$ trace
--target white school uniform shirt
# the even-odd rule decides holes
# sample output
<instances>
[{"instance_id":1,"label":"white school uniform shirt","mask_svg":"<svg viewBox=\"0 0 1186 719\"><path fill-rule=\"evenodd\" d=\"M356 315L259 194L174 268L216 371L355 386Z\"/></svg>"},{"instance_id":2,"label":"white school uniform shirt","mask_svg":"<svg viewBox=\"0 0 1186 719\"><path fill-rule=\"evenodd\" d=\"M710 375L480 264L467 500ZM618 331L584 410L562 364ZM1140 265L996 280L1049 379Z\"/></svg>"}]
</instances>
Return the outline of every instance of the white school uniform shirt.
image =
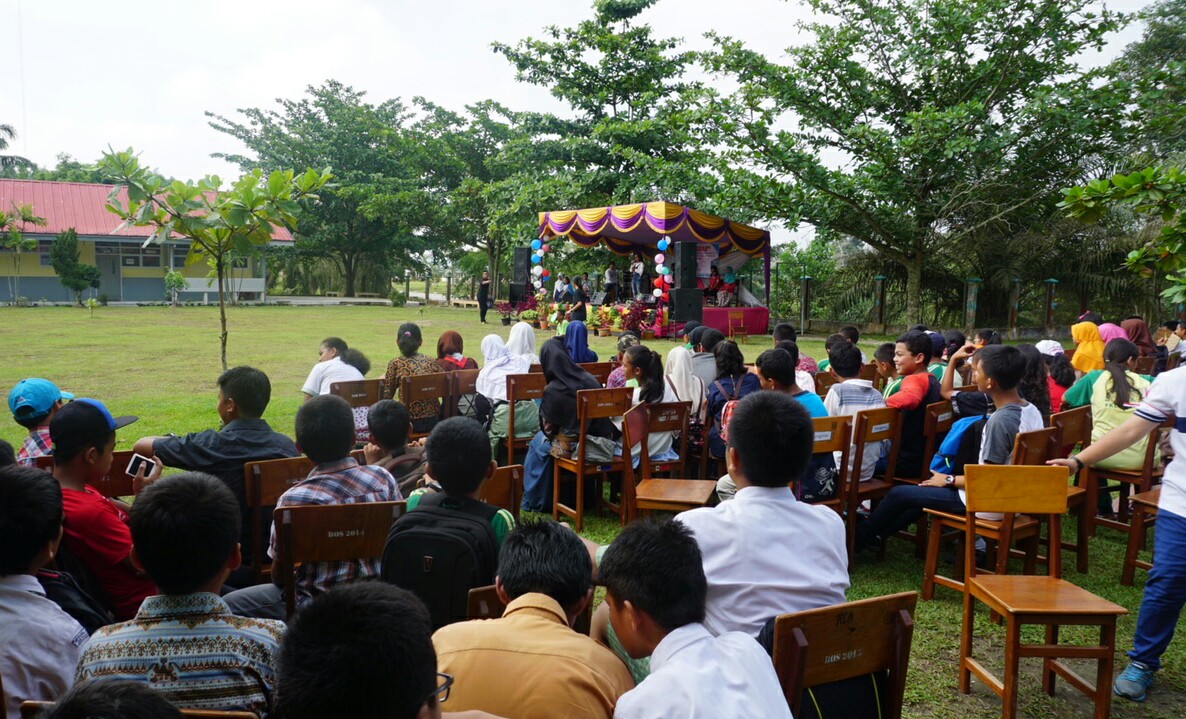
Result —
<instances>
[{"instance_id":1,"label":"white school uniform shirt","mask_svg":"<svg viewBox=\"0 0 1186 719\"><path fill-rule=\"evenodd\" d=\"M735 630L755 638L768 620L778 615L844 603L849 581L844 522L837 513L828 508L799 502L787 486L767 487L748 486L738 490L734 499L710 508L699 508L683 512L675 517L691 530L700 546L708 587L705 626L714 636Z\"/></svg>"},{"instance_id":2,"label":"white school uniform shirt","mask_svg":"<svg viewBox=\"0 0 1186 719\"><path fill-rule=\"evenodd\" d=\"M335 357L330 360L315 364L302 388L304 394L315 396L329 394L331 383L340 382L359 381L365 379L364 375L355 367L346 363L339 357Z\"/></svg>"},{"instance_id":3,"label":"white school uniform shirt","mask_svg":"<svg viewBox=\"0 0 1186 719\"><path fill-rule=\"evenodd\" d=\"M791 719L791 713L770 658L753 637L733 631L714 638L702 624L689 624L671 631L656 647L650 659L650 675L635 688L620 697L614 711L614 719L684 719L700 717L719 719Z\"/></svg>"},{"instance_id":4,"label":"white school uniform shirt","mask_svg":"<svg viewBox=\"0 0 1186 719\"><path fill-rule=\"evenodd\" d=\"M861 411L884 408L886 404L881 392L874 388L870 380L848 379L831 386L824 400L824 404L829 416L854 416ZM868 442L865 447L859 481L863 482L871 479L881 454L881 442ZM854 469L856 447L855 443L850 447L848 472L850 477ZM834 460L839 468L843 452L834 452Z\"/></svg>"},{"instance_id":5,"label":"white school uniform shirt","mask_svg":"<svg viewBox=\"0 0 1186 719\"><path fill-rule=\"evenodd\" d=\"M814 393L816 392L814 377L808 372L801 370L796 370L795 377L796 384L799 389L805 392Z\"/></svg>"},{"instance_id":6,"label":"white school uniform shirt","mask_svg":"<svg viewBox=\"0 0 1186 719\"><path fill-rule=\"evenodd\" d=\"M1137 407L1136 415L1148 421L1162 423L1170 416L1177 416L1176 424L1170 433L1170 442L1177 459L1167 465L1162 481L1159 509L1186 518L1186 459L1186 406L1186 366L1158 374L1143 400Z\"/></svg>"},{"instance_id":7,"label":"white school uniform shirt","mask_svg":"<svg viewBox=\"0 0 1186 719\"><path fill-rule=\"evenodd\" d=\"M83 645L89 637L86 630L55 603L47 598L41 585L33 575L21 574L0 577L0 675L6 700L5 712L8 719L20 719L19 706L24 701L55 701L71 688Z\"/></svg>"}]
</instances>

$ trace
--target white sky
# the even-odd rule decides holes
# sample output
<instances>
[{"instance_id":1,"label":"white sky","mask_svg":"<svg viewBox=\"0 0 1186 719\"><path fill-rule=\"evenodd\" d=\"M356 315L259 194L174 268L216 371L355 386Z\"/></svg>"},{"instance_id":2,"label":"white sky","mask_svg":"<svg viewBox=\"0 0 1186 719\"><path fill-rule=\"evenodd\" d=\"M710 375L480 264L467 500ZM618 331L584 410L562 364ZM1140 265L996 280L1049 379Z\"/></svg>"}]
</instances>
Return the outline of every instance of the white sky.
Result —
<instances>
[{"instance_id":1,"label":"white sky","mask_svg":"<svg viewBox=\"0 0 1186 719\"><path fill-rule=\"evenodd\" d=\"M464 104L490 97L516 109L563 110L545 89L516 82L511 64L490 50L492 41L514 43L550 25L570 26L591 15L592 0L206 0L185 3L174 0L0 0L0 123L12 124L19 134L8 150L49 167L61 151L89 163L107 147L135 147L146 163L169 175L194 179L210 172L233 178L238 169L210 156L213 152L243 150L233 139L209 128L203 111L232 116L239 107L271 107L276 97L292 98L331 77L368 93L371 102L421 95L455 110ZM754 49L774 58L798 39L794 22L810 13L800 2L777 0L663 0L643 15L660 36L683 37L694 49L708 46L701 34L709 30L743 39ZM1131 27L1115 39L1101 56L1084 58L1089 65L1108 60L1139 35L1139 28ZM1132 12L1151 3L1147 0L1113 0L1109 8ZM780 228L773 228L778 242L795 236Z\"/></svg>"}]
</instances>

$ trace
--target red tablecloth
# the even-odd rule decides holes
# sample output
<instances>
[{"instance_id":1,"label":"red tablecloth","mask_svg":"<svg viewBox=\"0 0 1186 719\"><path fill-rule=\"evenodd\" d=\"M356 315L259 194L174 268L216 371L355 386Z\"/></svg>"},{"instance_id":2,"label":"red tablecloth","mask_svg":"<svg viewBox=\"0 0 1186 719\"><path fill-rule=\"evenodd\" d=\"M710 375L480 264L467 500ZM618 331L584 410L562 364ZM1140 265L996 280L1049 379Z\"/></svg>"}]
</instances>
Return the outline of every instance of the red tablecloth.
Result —
<instances>
[{"instance_id":1,"label":"red tablecloth","mask_svg":"<svg viewBox=\"0 0 1186 719\"><path fill-rule=\"evenodd\" d=\"M769 309L762 307L721 308L715 307L704 307L702 324L719 330L728 336L729 328L729 313L739 311L744 314L744 326L749 334L764 334L768 332L770 315Z\"/></svg>"}]
</instances>

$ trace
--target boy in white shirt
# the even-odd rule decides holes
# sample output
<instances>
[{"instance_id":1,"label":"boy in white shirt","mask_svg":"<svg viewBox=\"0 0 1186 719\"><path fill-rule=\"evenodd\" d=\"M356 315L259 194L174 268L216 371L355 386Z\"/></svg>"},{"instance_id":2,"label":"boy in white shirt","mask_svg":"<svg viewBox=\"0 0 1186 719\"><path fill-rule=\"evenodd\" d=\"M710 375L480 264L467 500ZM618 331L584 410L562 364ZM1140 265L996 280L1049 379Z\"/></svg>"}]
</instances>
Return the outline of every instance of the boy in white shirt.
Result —
<instances>
[{"instance_id":1,"label":"boy in white shirt","mask_svg":"<svg viewBox=\"0 0 1186 719\"><path fill-rule=\"evenodd\" d=\"M885 399L869 380L859 379L862 365L860 350L853 344L841 343L833 347L829 355L829 370L842 381L830 387L824 403L829 416L853 416L862 411L886 407ZM864 482L872 477L881 454L881 442L870 442L865 447L859 481ZM855 459L855 444L850 451L850 474L855 471L851 464ZM842 457L842 452L835 452L835 460L838 467Z\"/></svg>"},{"instance_id":2,"label":"boy in white shirt","mask_svg":"<svg viewBox=\"0 0 1186 719\"><path fill-rule=\"evenodd\" d=\"M743 717L791 718L791 714L770 659L753 637L741 632L726 632L714 637L704 625L707 587L700 550L690 530L675 520L637 522L624 529L606 551L599 568L599 581L606 587L610 618L620 642L632 658L651 657L650 675L634 689L620 696L614 712L615 719L646 718Z\"/></svg>"}]
</instances>

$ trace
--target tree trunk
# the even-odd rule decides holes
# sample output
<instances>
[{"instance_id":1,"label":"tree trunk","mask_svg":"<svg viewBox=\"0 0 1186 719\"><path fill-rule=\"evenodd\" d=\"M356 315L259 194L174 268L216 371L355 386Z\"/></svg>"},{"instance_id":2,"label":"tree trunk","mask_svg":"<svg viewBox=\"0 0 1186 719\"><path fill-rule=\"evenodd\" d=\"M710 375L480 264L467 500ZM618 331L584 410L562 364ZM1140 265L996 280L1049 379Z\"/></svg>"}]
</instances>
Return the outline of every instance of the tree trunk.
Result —
<instances>
[{"instance_id":1,"label":"tree trunk","mask_svg":"<svg viewBox=\"0 0 1186 719\"><path fill-rule=\"evenodd\" d=\"M921 292L923 263L924 257L920 254L916 254L903 263L907 271L906 302L906 320L908 325L922 323L922 317Z\"/></svg>"},{"instance_id":2,"label":"tree trunk","mask_svg":"<svg viewBox=\"0 0 1186 719\"><path fill-rule=\"evenodd\" d=\"M226 354L228 333L227 328L225 305L225 272L223 260L220 256L216 261L216 269L218 288L218 295L220 315L220 321L221 365L224 372L228 369Z\"/></svg>"},{"instance_id":3,"label":"tree trunk","mask_svg":"<svg viewBox=\"0 0 1186 719\"><path fill-rule=\"evenodd\" d=\"M491 296L492 298L497 294L493 290L499 286L500 278L498 255L499 248L496 243L488 240L487 247L487 259L491 280Z\"/></svg>"},{"instance_id":4,"label":"tree trunk","mask_svg":"<svg viewBox=\"0 0 1186 719\"><path fill-rule=\"evenodd\" d=\"M79 307L85 307L82 298L83 291L79 290L75 292L75 296L76 302Z\"/></svg>"},{"instance_id":5,"label":"tree trunk","mask_svg":"<svg viewBox=\"0 0 1186 719\"><path fill-rule=\"evenodd\" d=\"M343 263L344 271L344 277L345 285L343 294L347 297L354 297L357 273L357 263L352 261Z\"/></svg>"}]
</instances>

